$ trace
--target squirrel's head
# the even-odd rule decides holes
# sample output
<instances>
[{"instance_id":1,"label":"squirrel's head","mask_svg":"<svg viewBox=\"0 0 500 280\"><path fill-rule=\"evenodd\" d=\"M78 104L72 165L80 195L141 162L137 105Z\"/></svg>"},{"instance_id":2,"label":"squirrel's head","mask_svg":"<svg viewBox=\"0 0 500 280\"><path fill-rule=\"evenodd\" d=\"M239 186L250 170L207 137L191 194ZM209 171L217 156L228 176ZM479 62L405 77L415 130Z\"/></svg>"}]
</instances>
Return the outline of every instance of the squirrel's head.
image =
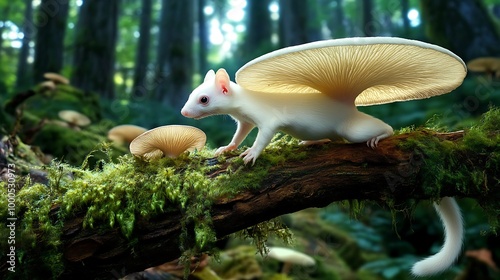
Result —
<instances>
[{"instance_id":1,"label":"squirrel's head","mask_svg":"<svg viewBox=\"0 0 500 280\"><path fill-rule=\"evenodd\" d=\"M203 83L193 90L184 106L181 110L181 114L186 117L191 118L200 119L208 116L220 114L227 114L226 110L230 105L231 93L229 76L225 70L221 68L216 73L212 70L208 71L204 79Z\"/></svg>"}]
</instances>

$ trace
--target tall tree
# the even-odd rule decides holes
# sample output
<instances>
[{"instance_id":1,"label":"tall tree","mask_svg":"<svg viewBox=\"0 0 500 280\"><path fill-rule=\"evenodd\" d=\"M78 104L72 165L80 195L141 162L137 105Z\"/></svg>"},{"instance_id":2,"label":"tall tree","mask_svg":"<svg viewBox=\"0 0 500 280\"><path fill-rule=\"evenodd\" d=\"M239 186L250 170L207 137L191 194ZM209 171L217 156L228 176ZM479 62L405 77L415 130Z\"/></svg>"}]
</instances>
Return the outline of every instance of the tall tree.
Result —
<instances>
[{"instance_id":1,"label":"tall tree","mask_svg":"<svg viewBox=\"0 0 500 280\"><path fill-rule=\"evenodd\" d=\"M404 35L408 36L410 32L410 22L408 17L409 7L409 0L401 0L401 9L403 25L403 29Z\"/></svg>"},{"instance_id":2,"label":"tall tree","mask_svg":"<svg viewBox=\"0 0 500 280\"><path fill-rule=\"evenodd\" d=\"M37 11L36 22L37 28L35 50L35 56L33 68L34 80L37 82L43 80L43 74L47 72L54 72L58 73L63 69L64 47L64 39L66 30L69 11L69 1L64 1L42 0Z\"/></svg>"},{"instance_id":3,"label":"tall tree","mask_svg":"<svg viewBox=\"0 0 500 280\"><path fill-rule=\"evenodd\" d=\"M209 39L207 25L207 20L204 11L206 4L206 0L198 0L197 5L197 16L198 28L199 48L198 55L199 66L199 70L200 74L204 75L208 71L207 58L208 49L209 43Z\"/></svg>"},{"instance_id":4,"label":"tall tree","mask_svg":"<svg viewBox=\"0 0 500 280\"><path fill-rule=\"evenodd\" d=\"M373 15L373 0L362 0L362 31L364 35L365 36L370 37L375 35L376 33L376 29L377 25L375 23Z\"/></svg>"},{"instance_id":5,"label":"tall tree","mask_svg":"<svg viewBox=\"0 0 500 280\"><path fill-rule=\"evenodd\" d=\"M0 8L2 8L0 11L1 18L5 19L9 18L10 11L11 7L11 5L2 5ZM6 28L6 26L7 25L4 24L0 25L0 60L2 56L1 56L3 49L3 43L4 39L3 37L3 33Z\"/></svg>"},{"instance_id":6,"label":"tall tree","mask_svg":"<svg viewBox=\"0 0 500 280\"><path fill-rule=\"evenodd\" d=\"M300 44L307 42L307 1L299 0L280 0L279 3L280 10L279 25L279 37L280 47L283 47Z\"/></svg>"},{"instance_id":7,"label":"tall tree","mask_svg":"<svg viewBox=\"0 0 500 280\"><path fill-rule=\"evenodd\" d=\"M157 55L158 66L156 70L155 81L158 85L156 89L156 98L164 104L174 110L178 111L181 107L192 89L193 59L193 55L194 17L194 12L193 1L164 1L162 3L160 23L160 31Z\"/></svg>"},{"instance_id":8,"label":"tall tree","mask_svg":"<svg viewBox=\"0 0 500 280\"><path fill-rule=\"evenodd\" d=\"M320 39L321 35L321 23L318 19L316 9L317 1L291 0L280 0L279 3L280 10L279 27L279 36L280 46L283 47L300 44Z\"/></svg>"},{"instance_id":9,"label":"tall tree","mask_svg":"<svg viewBox=\"0 0 500 280\"><path fill-rule=\"evenodd\" d=\"M118 9L120 0L110 0L106 1L96 0L85 0L81 7L75 33L73 72L71 78L72 84L85 90L94 91L100 93L102 97L111 98L114 96L114 75L115 49L117 37L117 31Z\"/></svg>"},{"instance_id":10,"label":"tall tree","mask_svg":"<svg viewBox=\"0 0 500 280\"><path fill-rule=\"evenodd\" d=\"M335 38L341 38L346 37L346 31L345 16L343 6L344 5L343 0L334 0L333 3L334 10L327 16L328 20L327 19L327 24L331 32L332 37Z\"/></svg>"},{"instance_id":11,"label":"tall tree","mask_svg":"<svg viewBox=\"0 0 500 280\"><path fill-rule=\"evenodd\" d=\"M33 83L29 77L28 60L30 46L29 45L32 37L33 31L31 28L31 24L33 17L33 9L32 0L25 0L25 4L24 21L22 29L23 34L22 45L19 54L16 77L16 88L19 89L28 87Z\"/></svg>"},{"instance_id":12,"label":"tall tree","mask_svg":"<svg viewBox=\"0 0 500 280\"><path fill-rule=\"evenodd\" d=\"M146 96L150 88L147 84L147 71L149 60L150 34L152 18L152 0L142 0L142 4L139 30L140 34L136 55L134 75L133 81L134 85L132 95L137 98Z\"/></svg>"},{"instance_id":13,"label":"tall tree","mask_svg":"<svg viewBox=\"0 0 500 280\"><path fill-rule=\"evenodd\" d=\"M421 0L423 21L426 27L427 34L434 42L450 49L466 61L481 56L495 56L500 55L500 36L482 1L472 0Z\"/></svg>"},{"instance_id":14,"label":"tall tree","mask_svg":"<svg viewBox=\"0 0 500 280\"><path fill-rule=\"evenodd\" d=\"M271 17L269 9L270 0L262 0L258 1L247 1L246 18L246 35L243 46L241 47L242 53L242 59L246 61L257 56L272 50L271 40L272 30Z\"/></svg>"}]
</instances>

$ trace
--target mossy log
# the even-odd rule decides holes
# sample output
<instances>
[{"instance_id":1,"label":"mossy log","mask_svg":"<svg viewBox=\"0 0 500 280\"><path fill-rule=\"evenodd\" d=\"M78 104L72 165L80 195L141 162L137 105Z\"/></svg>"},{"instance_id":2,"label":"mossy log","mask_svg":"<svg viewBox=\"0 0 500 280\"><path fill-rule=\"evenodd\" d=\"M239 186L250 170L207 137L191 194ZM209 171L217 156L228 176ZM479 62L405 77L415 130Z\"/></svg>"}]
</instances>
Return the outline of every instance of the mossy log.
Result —
<instances>
[{"instance_id":1,"label":"mossy log","mask_svg":"<svg viewBox=\"0 0 500 280\"><path fill-rule=\"evenodd\" d=\"M438 133L427 131L417 131L392 137L380 142L376 149L370 149L364 144L337 144L333 143L322 146L303 147L307 152L307 156L302 159L290 160L271 168L263 180L260 189L239 193L233 197L218 200L211 207L213 226L218 239L278 216L311 207L323 207L335 201L350 200L370 200L390 204L407 200L436 199L445 196L470 197L482 201L489 201L493 198L498 198L500 189L494 175L485 166L491 154L486 151L479 154L463 154L464 162L459 163L467 168L483 170L484 184L475 188L457 189L458 182L446 181L434 190L422 187L429 170L427 164L434 164L427 152L419 148L409 149L403 145L416 137L432 139L432 141L452 143L463 141L464 132ZM113 275L142 270L177 258L181 255L179 237L182 233L181 221L183 213L179 212L157 216L153 219L138 219L135 226L132 242L121 234L120 229L83 228L83 214L65 222L62 236L63 252L66 263L63 275L72 276L84 275L88 279L96 277L108 277ZM215 176L224 172L228 164L222 164L216 170L212 170L207 176ZM55 207L52 211L55 219L59 208ZM243 172L252 172L252 167L246 167ZM435 151L434 159L443 151Z\"/></svg>"},{"instance_id":2,"label":"mossy log","mask_svg":"<svg viewBox=\"0 0 500 280\"><path fill-rule=\"evenodd\" d=\"M33 179L19 180L20 184L16 186L15 209L7 211L7 199L11 190L9 174L15 173L20 175L27 172L4 170L14 163L12 154L5 154L0 192L0 216L3 220L16 216L16 275L9 272L9 262L0 262L0 278L29 279L52 272L53 278L68 279L105 279L122 276L184 256L213 251L217 241L240 230L262 243L268 233L287 235L277 223L267 222L274 217L312 207L324 207L333 202L349 200L377 202L392 209L411 206L420 200L439 201L440 197L449 196L474 198L489 216L493 227L498 227L500 212L500 109L492 109L473 127L464 131L441 133L427 129L411 130L383 140L375 150L363 144L332 143L314 146L299 146L297 140L279 136L267 147L254 166L245 166L237 153L224 157L210 158L213 151L203 150L191 155L185 154L175 159L165 158L148 162L126 155L115 160L101 161L99 169L78 168L59 163L44 167L47 172L46 183L34 183ZM18 148L1 149L18 155L25 153ZM8 228L2 228L0 235L13 234ZM4 243L0 243L1 250L8 250Z\"/></svg>"}]
</instances>

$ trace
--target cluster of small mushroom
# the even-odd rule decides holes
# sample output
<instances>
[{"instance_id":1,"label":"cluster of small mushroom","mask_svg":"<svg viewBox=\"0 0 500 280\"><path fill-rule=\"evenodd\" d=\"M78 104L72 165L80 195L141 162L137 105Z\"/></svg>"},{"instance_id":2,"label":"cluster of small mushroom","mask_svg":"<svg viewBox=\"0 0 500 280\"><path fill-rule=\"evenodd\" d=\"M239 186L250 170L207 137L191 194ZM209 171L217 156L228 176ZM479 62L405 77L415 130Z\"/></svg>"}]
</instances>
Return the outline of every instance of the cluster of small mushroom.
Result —
<instances>
[{"instance_id":1,"label":"cluster of small mushroom","mask_svg":"<svg viewBox=\"0 0 500 280\"><path fill-rule=\"evenodd\" d=\"M140 158L147 160L165 157L175 158L187 151L189 152L202 149L205 145L206 141L206 134L201 130L192 126L178 125L167 125L158 127L150 130L134 125L121 125L111 129L108 133L108 138L118 144L130 143L129 148L132 154Z\"/></svg>"},{"instance_id":2,"label":"cluster of small mushroom","mask_svg":"<svg viewBox=\"0 0 500 280\"><path fill-rule=\"evenodd\" d=\"M58 84L69 84L69 80L63 76L59 74L50 72L48 72L43 75L45 79L48 79L45 81L40 83L39 85L42 89L47 90L55 90L55 89Z\"/></svg>"},{"instance_id":3,"label":"cluster of small mushroom","mask_svg":"<svg viewBox=\"0 0 500 280\"><path fill-rule=\"evenodd\" d=\"M63 121L57 120L50 120L46 122L48 123L63 127L70 128L77 131L82 130L80 129L84 127L90 125L91 121L88 117L81 113L73 110L63 110L58 113L59 118Z\"/></svg>"}]
</instances>

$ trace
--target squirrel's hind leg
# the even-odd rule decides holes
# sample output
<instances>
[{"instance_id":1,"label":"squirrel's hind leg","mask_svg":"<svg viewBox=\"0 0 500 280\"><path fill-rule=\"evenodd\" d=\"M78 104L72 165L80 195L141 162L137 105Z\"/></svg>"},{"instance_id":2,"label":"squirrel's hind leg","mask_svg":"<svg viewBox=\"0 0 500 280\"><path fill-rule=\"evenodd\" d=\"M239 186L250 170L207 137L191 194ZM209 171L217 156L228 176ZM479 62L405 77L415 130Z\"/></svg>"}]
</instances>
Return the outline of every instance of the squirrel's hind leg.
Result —
<instances>
[{"instance_id":1,"label":"squirrel's hind leg","mask_svg":"<svg viewBox=\"0 0 500 280\"><path fill-rule=\"evenodd\" d=\"M393 135L393 131L392 127L380 120L369 115L359 112L356 114L345 123L343 128L341 131L342 136L347 140L352 143L361 143L366 142L369 147L374 148L376 147L379 141Z\"/></svg>"}]
</instances>

